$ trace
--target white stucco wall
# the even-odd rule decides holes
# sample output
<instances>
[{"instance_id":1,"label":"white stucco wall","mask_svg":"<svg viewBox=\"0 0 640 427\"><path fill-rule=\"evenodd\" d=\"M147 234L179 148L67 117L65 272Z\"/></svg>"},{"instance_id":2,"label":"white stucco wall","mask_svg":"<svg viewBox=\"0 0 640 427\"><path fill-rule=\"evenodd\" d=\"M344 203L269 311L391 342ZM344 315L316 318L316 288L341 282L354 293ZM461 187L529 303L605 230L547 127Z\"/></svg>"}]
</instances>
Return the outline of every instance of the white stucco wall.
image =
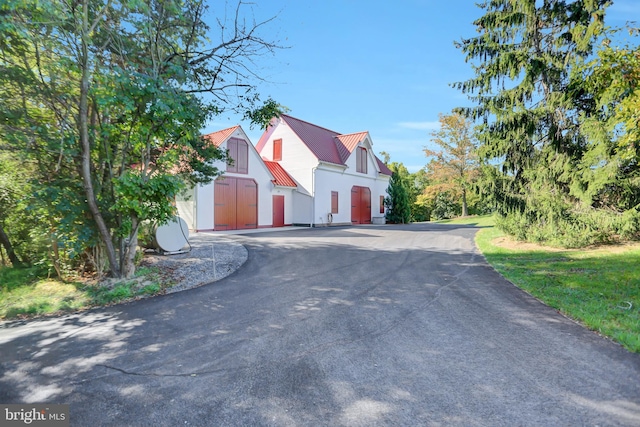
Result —
<instances>
[{"instance_id":1,"label":"white stucco wall","mask_svg":"<svg viewBox=\"0 0 640 427\"><path fill-rule=\"evenodd\" d=\"M294 223L294 207L294 189L289 187L271 186L273 187L269 197L271 197L274 195L284 195L284 225L290 225ZM272 225L273 216L269 221L269 225ZM273 212L273 204L271 200L271 212Z\"/></svg>"},{"instance_id":2,"label":"white stucco wall","mask_svg":"<svg viewBox=\"0 0 640 427\"><path fill-rule=\"evenodd\" d=\"M208 184L201 184L196 187L195 196L196 201L195 212L195 231L209 231L214 229L213 209L214 205L214 183L212 182Z\"/></svg>"},{"instance_id":3,"label":"white stucco wall","mask_svg":"<svg viewBox=\"0 0 640 427\"><path fill-rule=\"evenodd\" d=\"M292 194L292 207L293 205L292 214L292 224L305 225L309 225L311 222L313 204L312 203L312 199L309 195L294 191Z\"/></svg>"},{"instance_id":4,"label":"white stucco wall","mask_svg":"<svg viewBox=\"0 0 640 427\"><path fill-rule=\"evenodd\" d=\"M192 187L185 190L176 196L176 205L178 213L178 216L185 220L190 230L196 230L196 203L195 188Z\"/></svg>"}]
</instances>

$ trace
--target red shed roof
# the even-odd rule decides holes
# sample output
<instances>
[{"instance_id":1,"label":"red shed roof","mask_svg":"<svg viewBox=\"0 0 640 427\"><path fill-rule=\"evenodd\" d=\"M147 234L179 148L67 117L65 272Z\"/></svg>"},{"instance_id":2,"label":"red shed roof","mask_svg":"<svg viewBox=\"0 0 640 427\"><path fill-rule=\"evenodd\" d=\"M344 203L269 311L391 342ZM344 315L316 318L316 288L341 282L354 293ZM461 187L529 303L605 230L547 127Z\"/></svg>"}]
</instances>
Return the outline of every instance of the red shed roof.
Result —
<instances>
[{"instance_id":1,"label":"red shed roof","mask_svg":"<svg viewBox=\"0 0 640 427\"><path fill-rule=\"evenodd\" d=\"M287 187L297 187L297 185L291 177L282 167L279 163L262 159L263 161L275 179L273 181L275 185Z\"/></svg>"},{"instance_id":2,"label":"red shed roof","mask_svg":"<svg viewBox=\"0 0 640 427\"><path fill-rule=\"evenodd\" d=\"M203 138L209 141L217 147L219 147L234 131L241 126L237 125L236 126L226 129L214 132L203 136Z\"/></svg>"}]
</instances>

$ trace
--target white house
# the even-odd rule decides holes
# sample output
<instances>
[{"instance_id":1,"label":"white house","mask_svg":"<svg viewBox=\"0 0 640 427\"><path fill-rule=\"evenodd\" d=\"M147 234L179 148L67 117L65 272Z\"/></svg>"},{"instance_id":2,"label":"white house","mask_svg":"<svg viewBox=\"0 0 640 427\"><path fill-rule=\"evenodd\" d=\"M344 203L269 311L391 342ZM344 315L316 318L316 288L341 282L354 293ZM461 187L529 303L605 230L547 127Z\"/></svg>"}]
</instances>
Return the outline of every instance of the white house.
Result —
<instances>
[{"instance_id":1,"label":"white house","mask_svg":"<svg viewBox=\"0 0 640 427\"><path fill-rule=\"evenodd\" d=\"M240 126L229 128L203 136L211 143L223 150L227 150L233 161L231 165L220 161L213 164L225 173L210 184L199 185L177 198L176 202L179 214L187 223L190 229L200 231L246 229L290 225L293 221L293 193L297 185L278 163L263 161Z\"/></svg>"},{"instance_id":2,"label":"white house","mask_svg":"<svg viewBox=\"0 0 640 427\"><path fill-rule=\"evenodd\" d=\"M292 223L302 225L351 224L384 223L384 200L392 172L375 155L372 148L373 143L368 132L341 134L287 115L273 120L258 142L256 149L263 159L278 163L297 182L297 187L293 194L293 216Z\"/></svg>"}]
</instances>

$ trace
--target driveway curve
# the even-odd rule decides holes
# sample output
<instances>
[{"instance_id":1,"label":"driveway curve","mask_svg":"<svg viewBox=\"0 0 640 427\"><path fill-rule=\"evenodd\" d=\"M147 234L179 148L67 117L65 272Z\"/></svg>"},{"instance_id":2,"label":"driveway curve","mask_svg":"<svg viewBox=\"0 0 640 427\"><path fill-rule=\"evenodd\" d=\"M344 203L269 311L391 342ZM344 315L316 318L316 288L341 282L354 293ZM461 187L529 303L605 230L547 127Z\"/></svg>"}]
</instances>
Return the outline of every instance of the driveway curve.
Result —
<instances>
[{"instance_id":1,"label":"driveway curve","mask_svg":"<svg viewBox=\"0 0 640 427\"><path fill-rule=\"evenodd\" d=\"M57 318L0 324L0 403L39 402L71 404L71 425L244 426L369 426L376 425L469 426L640 425L640 357L576 324L513 286L488 266L473 244L474 227L415 223L407 226L367 226L272 232L232 237L248 249L248 260L239 271L213 284L163 297Z\"/></svg>"}]
</instances>

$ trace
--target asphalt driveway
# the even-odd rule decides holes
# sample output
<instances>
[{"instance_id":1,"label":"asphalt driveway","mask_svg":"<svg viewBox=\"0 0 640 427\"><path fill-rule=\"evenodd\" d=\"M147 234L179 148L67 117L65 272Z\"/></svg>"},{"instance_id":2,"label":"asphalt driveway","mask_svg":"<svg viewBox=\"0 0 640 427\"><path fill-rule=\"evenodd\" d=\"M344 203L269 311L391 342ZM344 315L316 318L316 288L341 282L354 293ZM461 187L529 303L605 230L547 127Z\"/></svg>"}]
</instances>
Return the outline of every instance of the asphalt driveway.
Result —
<instances>
[{"instance_id":1,"label":"asphalt driveway","mask_svg":"<svg viewBox=\"0 0 640 427\"><path fill-rule=\"evenodd\" d=\"M640 425L640 357L572 322L511 285L490 268L473 245L474 227L417 224L408 226L371 226L274 232L232 237L246 246L250 257L240 270L217 283L171 295L60 318L0 324L0 403L39 402L71 404L71 425L156 426L340 426L404 425L409 426L499 426Z\"/></svg>"}]
</instances>

